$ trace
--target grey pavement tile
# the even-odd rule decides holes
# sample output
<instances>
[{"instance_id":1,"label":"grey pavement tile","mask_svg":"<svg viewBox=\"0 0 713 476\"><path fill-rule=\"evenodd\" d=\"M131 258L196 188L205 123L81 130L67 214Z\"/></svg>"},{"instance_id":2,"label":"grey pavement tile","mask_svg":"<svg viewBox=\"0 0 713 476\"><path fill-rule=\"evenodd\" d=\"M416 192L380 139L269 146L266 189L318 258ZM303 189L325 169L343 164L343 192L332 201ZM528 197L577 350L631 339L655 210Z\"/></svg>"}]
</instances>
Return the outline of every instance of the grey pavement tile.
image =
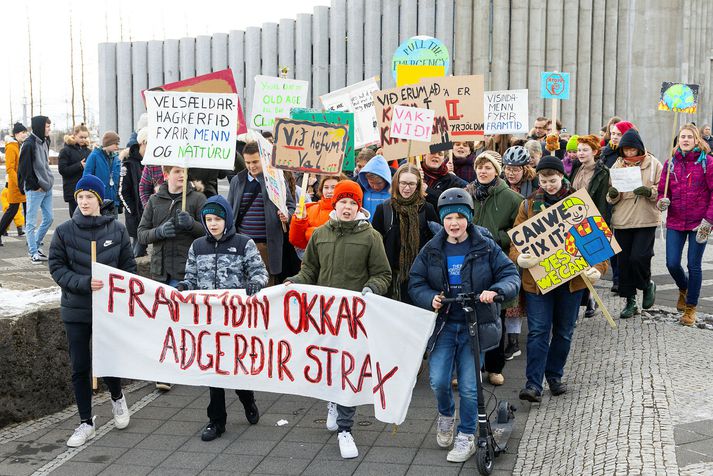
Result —
<instances>
[{"instance_id":1,"label":"grey pavement tile","mask_svg":"<svg viewBox=\"0 0 713 476\"><path fill-rule=\"evenodd\" d=\"M149 473L149 476L194 476L199 474L203 474L201 470L196 469L180 468L169 468L160 466Z\"/></svg>"},{"instance_id":2,"label":"grey pavement tile","mask_svg":"<svg viewBox=\"0 0 713 476\"><path fill-rule=\"evenodd\" d=\"M418 450L412 462L412 466L453 466L453 463L447 462L446 457L449 449L440 448L436 449L420 447Z\"/></svg>"},{"instance_id":3,"label":"grey pavement tile","mask_svg":"<svg viewBox=\"0 0 713 476\"><path fill-rule=\"evenodd\" d=\"M426 435L425 434L413 433L398 432L394 435L391 431L380 433L376 441L375 445L380 446L392 446L408 448L416 448L420 447Z\"/></svg>"},{"instance_id":4,"label":"grey pavement tile","mask_svg":"<svg viewBox=\"0 0 713 476\"><path fill-rule=\"evenodd\" d=\"M0 462L0 474L10 476L28 476L35 472L39 467L43 466L46 462L42 460L38 460L27 458L7 458Z\"/></svg>"},{"instance_id":5,"label":"grey pavement tile","mask_svg":"<svg viewBox=\"0 0 713 476\"><path fill-rule=\"evenodd\" d=\"M681 449L699 453L709 458L713 461L713 437L711 439L693 442L677 446L677 450Z\"/></svg>"},{"instance_id":6,"label":"grey pavement tile","mask_svg":"<svg viewBox=\"0 0 713 476\"><path fill-rule=\"evenodd\" d=\"M355 428L353 432L353 436L357 445L366 446L370 447L374 445L382 433L377 431L361 431ZM335 432L332 436L332 440L334 444L337 444L337 433Z\"/></svg>"},{"instance_id":7,"label":"grey pavement tile","mask_svg":"<svg viewBox=\"0 0 713 476\"><path fill-rule=\"evenodd\" d=\"M28 442L37 441L50 431L54 431L54 424L52 427L44 428L30 433L19 437L12 441L21 441ZM2 449L3 445L0 445L0 454L2 454Z\"/></svg>"},{"instance_id":8,"label":"grey pavement tile","mask_svg":"<svg viewBox=\"0 0 713 476\"><path fill-rule=\"evenodd\" d=\"M713 461L713 458L702 454L698 452L690 451L686 449L680 448L676 448L676 460L679 467L683 467L694 464L699 463L705 463Z\"/></svg>"},{"instance_id":9,"label":"grey pavement tile","mask_svg":"<svg viewBox=\"0 0 713 476\"><path fill-rule=\"evenodd\" d=\"M204 471L228 471L232 474L249 474L264 458L264 456L258 455L232 454L227 454L223 453L216 456L214 460L208 464Z\"/></svg>"},{"instance_id":10,"label":"grey pavement tile","mask_svg":"<svg viewBox=\"0 0 713 476\"><path fill-rule=\"evenodd\" d=\"M170 393L165 393L153 401L152 405L157 407L161 407L178 408L176 409L184 408L190 405L197 398L193 396L171 395Z\"/></svg>"},{"instance_id":11,"label":"grey pavement tile","mask_svg":"<svg viewBox=\"0 0 713 476\"><path fill-rule=\"evenodd\" d=\"M101 463L77 462L72 462L70 461L63 464L59 467L51 472L52 475L63 476L75 476L81 474L81 475L92 476L100 474L108 465Z\"/></svg>"},{"instance_id":12,"label":"grey pavement tile","mask_svg":"<svg viewBox=\"0 0 713 476\"><path fill-rule=\"evenodd\" d=\"M201 440L200 436L192 437L187 440L177 451L192 452L220 453L235 440L225 437L229 434L227 432L212 441L206 442Z\"/></svg>"},{"instance_id":13,"label":"grey pavement tile","mask_svg":"<svg viewBox=\"0 0 713 476\"><path fill-rule=\"evenodd\" d=\"M417 449L415 448L391 447L372 446L369 450L364 459L365 462L378 462L389 463L406 464L410 465L416 455Z\"/></svg>"},{"instance_id":14,"label":"grey pavement tile","mask_svg":"<svg viewBox=\"0 0 713 476\"><path fill-rule=\"evenodd\" d=\"M692 431L682 428L679 426L674 426L674 439L677 446L693 442L709 439L711 439L710 436L705 435Z\"/></svg>"},{"instance_id":15,"label":"grey pavement tile","mask_svg":"<svg viewBox=\"0 0 713 476\"><path fill-rule=\"evenodd\" d=\"M686 424L675 425L674 429L682 429L695 432L700 434L710 436L708 437L713 437L713 420L704 420L700 421Z\"/></svg>"},{"instance_id":16,"label":"grey pavement tile","mask_svg":"<svg viewBox=\"0 0 713 476\"><path fill-rule=\"evenodd\" d=\"M341 456L336 436L333 441L326 444L317 455L314 460L317 461L332 461L339 462L344 460ZM357 458L351 459L348 461L356 461L361 462L364 458L365 454L368 453L369 447L367 446L360 446L357 441L357 447L359 451Z\"/></svg>"},{"instance_id":17,"label":"grey pavement tile","mask_svg":"<svg viewBox=\"0 0 713 476\"><path fill-rule=\"evenodd\" d=\"M176 451L163 461L160 466L168 468L187 469L193 469L200 470L206 467L216 456L214 453L204 453L190 452Z\"/></svg>"},{"instance_id":18,"label":"grey pavement tile","mask_svg":"<svg viewBox=\"0 0 713 476\"><path fill-rule=\"evenodd\" d=\"M223 450L224 453L263 456L267 455L277 443L277 441L263 440L257 440L245 438L239 438Z\"/></svg>"},{"instance_id":19,"label":"grey pavement tile","mask_svg":"<svg viewBox=\"0 0 713 476\"><path fill-rule=\"evenodd\" d=\"M161 426L166 421L157 419L147 418L138 418L132 414L129 426L123 431L135 433L143 433L147 434L151 433Z\"/></svg>"},{"instance_id":20,"label":"grey pavement tile","mask_svg":"<svg viewBox=\"0 0 713 476\"><path fill-rule=\"evenodd\" d=\"M147 436L146 434L114 430L94 442L93 445L115 447L131 448L135 446Z\"/></svg>"},{"instance_id":21,"label":"grey pavement tile","mask_svg":"<svg viewBox=\"0 0 713 476\"><path fill-rule=\"evenodd\" d=\"M326 443L333 436L333 432L328 431L326 428L315 429L317 428L308 428L300 426L295 426L287 433L282 441L310 442L308 443Z\"/></svg>"},{"instance_id":22,"label":"grey pavement tile","mask_svg":"<svg viewBox=\"0 0 713 476\"><path fill-rule=\"evenodd\" d=\"M183 435L150 434L135 446L135 448L150 450L154 450L175 451L187 442L191 437Z\"/></svg>"},{"instance_id":23,"label":"grey pavement tile","mask_svg":"<svg viewBox=\"0 0 713 476\"><path fill-rule=\"evenodd\" d=\"M443 466L411 465L406 474L408 476L432 476L437 474L439 476L457 476L461 471L461 465L452 463L449 463L450 466ZM468 473L472 475L476 473Z\"/></svg>"},{"instance_id":24,"label":"grey pavement tile","mask_svg":"<svg viewBox=\"0 0 713 476\"><path fill-rule=\"evenodd\" d=\"M196 422L190 422L169 420L155 430L154 434L179 435L191 436L202 432L203 425Z\"/></svg>"},{"instance_id":25,"label":"grey pavement tile","mask_svg":"<svg viewBox=\"0 0 713 476\"><path fill-rule=\"evenodd\" d=\"M186 408L179 410L176 414L171 417L172 420L192 422L196 422L207 423L208 419L205 412L199 412L194 409L190 408Z\"/></svg>"},{"instance_id":26,"label":"grey pavement tile","mask_svg":"<svg viewBox=\"0 0 713 476\"><path fill-rule=\"evenodd\" d=\"M392 476L405 475L410 466L403 464L378 463L372 462L362 462L357 468L354 474L356 476Z\"/></svg>"},{"instance_id":27,"label":"grey pavement tile","mask_svg":"<svg viewBox=\"0 0 713 476\"><path fill-rule=\"evenodd\" d=\"M332 460L313 460L302 474L306 476L351 476L355 471L359 464L359 461L351 460L344 460L340 461Z\"/></svg>"},{"instance_id":28,"label":"grey pavement tile","mask_svg":"<svg viewBox=\"0 0 713 476\"><path fill-rule=\"evenodd\" d=\"M229 471L222 471L208 470L204 470L200 472L200 476L240 476L244 474L250 474L248 473L237 472Z\"/></svg>"},{"instance_id":29,"label":"grey pavement tile","mask_svg":"<svg viewBox=\"0 0 713 476\"><path fill-rule=\"evenodd\" d=\"M179 410L179 408L172 407L168 407L153 405L161 398L155 400L145 407L138 411L135 415L140 418L153 419L163 422L173 417Z\"/></svg>"},{"instance_id":30,"label":"grey pavement tile","mask_svg":"<svg viewBox=\"0 0 713 476\"><path fill-rule=\"evenodd\" d=\"M253 474L293 475L298 475L302 473L306 467L310 464L311 460L309 459L286 458L280 457L270 457L265 459L253 470Z\"/></svg>"},{"instance_id":31,"label":"grey pavement tile","mask_svg":"<svg viewBox=\"0 0 713 476\"><path fill-rule=\"evenodd\" d=\"M412 420L408 419L397 427L397 433L401 432L410 433L419 433L421 434L428 433L432 427L434 423L434 419L428 420Z\"/></svg>"},{"instance_id":32,"label":"grey pavement tile","mask_svg":"<svg viewBox=\"0 0 713 476\"><path fill-rule=\"evenodd\" d=\"M126 464L112 464L107 467L99 476L144 476L148 474L153 470L153 466L142 466Z\"/></svg>"},{"instance_id":33,"label":"grey pavement tile","mask_svg":"<svg viewBox=\"0 0 713 476\"><path fill-rule=\"evenodd\" d=\"M324 444L320 443L293 442L289 441L282 441L275 446L270 452L267 458L280 457L290 458L291 457L298 457L302 459L313 459L319 452L323 448Z\"/></svg>"},{"instance_id":34,"label":"grey pavement tile","mask_svg":"<svg viewBox=\"0 0 713 476\"><path fill-rule=\"evenodd\" d=\"M168 395L189 396L194 397L194 398L208 391L205 387L192 386L184 385L174 385L169 392L167 392Z\"/></svg>"},{"instance_id":35,"label":"grey pavement tile","mask_svg":"<svg viewBox=\"0 0 713 476\"><path fill-rule=\"evenodd\" d=\"M274 441L276 442L281 440L286 435L290 429L289 424L281 427L273 426L266 426L261 423L257 425L252 425L243 432L241 436L243 438Z\"/></svg>"},{"instance_id":36,"label":"grey pavement tile","mask_svg":"<svg viewBox=\"0 0 713 476\"><path fill-rule=\"evenodd\" d=\"M166 450L152 450L137 448L130 449L119 458L117 460L114 464L125 464L147 466L156 467L169 456L173 452Z\"/></svg>"},{"instance_id":37,"label":"grey pavement tile","mask_svg":"<svg viewBox=\"0 0 713 476\"><path fill-rule=\"evenodd\" d=\"M287 426L293 426L300 423L300 422L305 416L304 414L296 415L289 414L285 413L276 413L271 411L265 413L261 412L260 417L260 423L264 425L272 426L276 426L277 422L281 420L285 420L288 422ZM241 404L240 415L240 419L244 420L244 415Z\"/></svg>"},{"instance_id":38,"label":"grey pavement tile","mask_svg":"<svg viewBox=\"0 0 713 476\"><path fill-rule=\"evenodd\" d=\"M111 464L127 451L127 448L108 447L92 445L87 447L70 459L70 462L85 462Z\"/></svg>"}]
</instances>

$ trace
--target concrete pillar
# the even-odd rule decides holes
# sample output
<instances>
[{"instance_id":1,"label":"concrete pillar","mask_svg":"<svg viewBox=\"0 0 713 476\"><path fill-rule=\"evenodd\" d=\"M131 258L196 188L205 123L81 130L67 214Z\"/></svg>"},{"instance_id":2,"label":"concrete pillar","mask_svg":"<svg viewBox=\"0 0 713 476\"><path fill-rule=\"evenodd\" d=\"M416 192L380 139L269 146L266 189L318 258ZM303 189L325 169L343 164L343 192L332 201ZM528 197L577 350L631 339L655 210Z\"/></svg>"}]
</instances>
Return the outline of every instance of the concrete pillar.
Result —
<instances>
[{"instance_id":1,"label":"concrete pillar","mask_svg":"<svg viewBox=\"0 0 713 476\"><path fill-rule=\"evenodd\" d=\"M179 40L173 39L164 40L163 45L163 65L164 79L162 83L150 85L153 86L151 87L178 81L180 80L179 55Z\"/></svg>"},{"instance_id":2,"label":"concrete pillar","mask_svg":"<svg viewBox=\"0 0 713 476\"><path fill-rule=\"evenodd\" d=\"M484 76L484 84L485 90L490 90L490 65L489 61L490 51L490 25L489 0L473 0L473 17L472 22L473 28L472 51L472 70L473 74L479 74Z\"/></svg>"},{"instance_id":3,"label":"concrete pillar","mask_svg":"<svg viewBox=\"0 0 713 476\"><path fill-rule=\"evenodd\" d=\"M494 27L492 35L492 59L491 68L492 74L490 86L492 90L499 90L508 89L509 81L510 45L510 28L505 28L500 26L510 25L510 10L508 2L494 2L493 17L493 23Z\"/></svg>"},{"instance_id":4,"label":"concrete pillar","mask_svg":"<svg viewBox=\"0 0 713 476\"><path fill-rule=\"evenodd\" d=\"M631 84L631 62L633 25L630 23L636 19L631 8L631 3L635 0L620 0L618 5L617 44L617 63L616 88L615 115L624 116L628 115Z\"/></svg>"},{"instance_id":5,"label":"concrete pillar","mask_svg":"<svg viewBox=\"0 0 713 476\"><path fill-rule=\"evenodd\" d=\"M510 72L509 83L509 89L527 89L527 63L528 41L527 29L529 12L527 2L519 1L511 2L510 13L510 49L509 68Z\"/></svg>"},{"instance_id":6,"label":"concrete pillar","mask_svg":"<svg viewBox=\"0 0 713 476\"><path fill-rule=\"evenodd\" d=\"M262 60L261 73L268 76L278 76L278 36L277 23L268 22L262 24L262 41L261 56Z\"/></svg>"},{"instance_id":7,"label":"concrete pillar","mask_svg":"<svg viewBox=\"0 0 713 476\"><path fill-rule=\"evenodd\" d=\"M347 84L352 84L361 81L364 76L363 66L364 64L364 0L349 0L349 13L347 17Z\"/></svg>"},{"instance_id":8,"label":"concrete pillar","mask_svg":"<svg viewBox=\"0 0 713 476\"><path fill-rule=\"evenodd\" d=\"M584 134L594 131L602 125L590 124L589 109L589 94L591 78L591 62L584 61L577 65L576 74L571 77L572 81L576 86L577 95L572 100L576 106L576 120L575 122L577 134ZM578 48L578 55L583 58L587 58L591 57L592 51L591 39L592 25L592 12L593 0L579 0L579 19L578 38L577 42Z\"/></svg>"},{"instance_id":9,"label":"concrete pillar","mask_svg":"<svg viewBox=\"0 0 713 476\"><path fill-rule=\"evenodd\" d=\"M152 40L148 42L148 87L150 88L164 84L164 75L163 71L164 67L163 50L163 41Z\"/></svg>"},{"instance_id":10,"label":"concrete pillar","mask_svg":"<svg viewBox=\"0 0 713 476\"><path fill-rule=\"evenodd\" d=\"M207 35L200 35L196 38L195 49L196 76L207 74L211 72L211 37Z\"/></svg>"},{"instance_id":11,"label":"concrete pillar","mask_svg":"<svg viewBox=\"0 0 713 476\"><path fill-rule=\"evenodd\" d=\"M392 88L395 84L392 73L392 59L395 51L399 44L399 0L383 0L382 23L381 51L382 57L381 80L381 88L384 89Z\"/></svg>"},{"instance_id":12,"label":"concrete pillar","mask_svg":"<svg viewBox=\"0 0 713 476\"><path fill-rule=\"evenodd\" d=\"M594 0L593 6L592 23L591 77L590 90L590 128L598 129L609 119L603 117L604 71L604 40L606 16L606 0Z\"/></svg>"},{"instance_id":13,"label":"concrete pillar","mask_svg":"<svg viewBox=\"0 0 713 476\"><path fill-rule=\"evenodd\" d=\"M544 115L544 100L540 98L541 84L541 72L545 71L545 55L546 43L545 38L546 28L546 10L540 2L532 1L529 5L528 57L528 80L530 112L532 122L538 117Z\"/></svg>"},{"instance_id":14,"label":"concrete pillar","mask_svg":"<svg viewBox=\"0 0 713 476\"><path fill-rule=\"evenodd\" d=\"M364 41L365 45L364 50L364 77L371 77L379 75L381 71L381 41L381 0L366 0L365 7Z\"/></svg>"},{"instance_id":15,"label":"concrete pillar","mask_svg":"<svg viewBox=\"0 0 713 476\"><path fill-rule=\"evenodd\" d=\"M563 6L562 2L548 2L546 10L547 14L546 19L546 31L547 33L545 41L545 71L563 71L562 64L563 34ZM552 101L545 101L545 112L547 117L552 117ZM559 100L558 107L560 111L563 106L563 102ZM561 119L559 112L557 116Z\"/></svg>"},{"instance_id":16,"label":"concrete pillar","mask_svg":"<svg viewBox=\"0 0 713 476\"><path fill-rule=\"evenodd\" d=\"M186 37L179 40L179 65L180 79L182 80L192 78L196 76L195 59L195 39L190 37Z\"/></svg>"},{"instance_id":17,"label":"concrete pillar","mask_svg":"<svg viewBox=\"0 0 713 476\"><path fill-rule=\"evenodd\" d=\"M216 33L212 35L211 46L211 71L220 71L226 69L228 66L228 34L224 33Z\"/></svg>"},{"instance_id":18,"label":"concrete pillar","mask_svg":"<svg viewBox=\"0 0 713 476\"><path fill-rule=\"evenodd\" d=\"M473 8L473 0L456 0L455 4L454 21L454 31L455 39L453 48L450 52L453 63L453 71L454 75L468 75L472 73L473 15L475 14ZM446 2L439 0L438 6Z\"/></svg>"},{"instance_id":19,"label":"concrete pillar","mask_svg":"<svg viewBox=\"0 0 713 476\"><path fill-rule=\"evenodd\" d=\"M618 35L618 4L619 0L607 0L606 5L606 14L604 40L604 68L603 91L602 116L603 122L615 115L616 107L616 90Z\"/></svg>"},{"instance_id":20,"label":"concrete pillar","mask_svg":"<svg viewBox=\"0 0 713 476\"><path fill-rule=\"evenodd\" d=\"M245 96L246 118L249 118L252 107L253 96L255 83L254 77L261 74L260 66L261 50L261 31L259 27L247 27L245 37Z\"/></svg>"},{"instance_id":21,"label":"concrete pillar","mask_svg":"<svg viewBox=\"0 0 713 476\"><path fill-rule=\"evenodd\" d=\"M436 0L418 0L417 29L418 35L426 35L435 37Z\"/></svg>"},{"instance_id":22,"label":"concrete pillar","mask_svg":"<svg viewBox=\"0 0 713 476\"><path fill-rule=\"evenodd\" d=\"M148 87L148 46L147 42L141 41L132 43L131 59L132 63L131 72L132 70L132 108L133 112L132 125L133 123L132 131L135 131L135 125L138 121L140 115L147 111L146 109L141 92ZM121 139L128 142L128 137Z\"/></svg>"},{"instance_id":23,"label":"concrete pillar","mask_svg":"<svg viewBox=\"0 0 713 476\"><path fill-rule=\"evenodd\" d=\"M116 43L99 43L98 48L98 66L99 118L99 133L102 134L108 130L117 130L117 92Z\"/></svg>"},{"instance_id":24,"label":"concrete pillar","mask_svg":"<svg viewBox=\"0 0 713 476\"><path fill-rule=\"evenodd\" d=\"M312 80L311 68L312 64L312 40L311 36L312 30L312 14L297 14L296 29L295 54L296 56L295 79L304 80L311 82ZM309 107L312 99L308 96L307 106Z\"/></svg>"},{"instance_id":25,"label":"concrete pillar","mask_svg":"<svg viewBox=\"0 0 713 476\"><path fill-rule=\"evenodd\" d=\"M330 92L346 86L346 0L332 0L331 3L329 24L330 34L330 69L329 80Z\"/></svg>"},{"instance_id":26,"label":"concrete pillar","mask_svg":"<svg viewBox=\"0 0 713 476\"><path fill-rule=\"evenodd\" d=\"M680 80L685 83L689 81L689 71L690 69L689 56L691 49L691 37L690 33L691 29L691 0L683 0L683 7L680 13L680 17L682 21L683 48L681 53L680 64L681 71ZM677 81L679 79L673 79L673 81Z\"/></svg>"},{"instance_id":27,"label":"concrete pillar","mask_svg":"<svg viewBox=\"0 0 713 476\"><path fill-rule=\"evenodd\" d=\"M129 138L133 129L133 98L131 64L131 43L127 42L121 42L117 44L117 75L117 132L124 144Z\"/></svg>"},{"instance_id":28,"label":"concrete pillar","mask_svg":"<svg viewBox=\"0 0 713 476\"><path fill-rule=\"evenodd\" d=\"M442 41L448 50L450 57L449 74L453 74L454 68L454 4L453 0L437 0L436 7L436 11L435 36ZM471 19L472 13L468 12L465 16ZM466 36L466 40L469 44L469 36ZM471 58L468 52L467 58Z\"/></svg>"},{"instance_id":29,"label":"concrete pillar","mask_svg":"<svg viewBox=\"0 0 713 476\"><path fill-rule=\"evenodd\" d=\"M321 104L318 97L329 92L329 7L325 6L315 6L313 12L312 30L313 42L313 67L312 90L312 102L317 108Z\"/></svg>"},{"instance_id":30,"label":"concrete pillar","mask_svg":"<svg viewBox=\"0 0 713 476\"><path fill-rule=\"evenodd\" d=\"M295 53L294 49L295 41L295 20L291 19L281 19L279 23L278 32L278 69L280 70L285 66L288 70L287 77L291 79L295 78Z\"/></svg>"},{"instance_id":31,"label":"concrete pillar","mask_svg":"<svg viewBox=\"0 0 713 476\"><path fill-rule=\"evenodd\" d=\"M399 44L409 38L417 35L418 0L401 0L400 5L400 17L399 40Z\"/></svg>"},{"instance_id":32,"label":"concrete pillar","mask_svg":"<svg viewBox=\"0 0 713 476\"><path fill-rule=\"evenodd\" d=\"M230 30L228 40L228 64L233 73L235 80L237 91L242 100L244 112L246 107L245 98L245 86L246 82L245 73L245 32L237 30Z\"/></svg>"},{"instance_id":33,"label":"concrete pillar","mask_svg":"<svg viewBox=\"0 0 713 476\"><path fill-rule=\"evenodd\" d=\"M575 115L576 111L577 72L578 64L578 24L579 4L578 0L565 0L564 7L563 39L562 62L562 71L570 73L570 99L565 101L560 101L560 114L563 125L572 133L579 133L579 129L576 128L576 119ZM612 94L611 103L613 107L614 98Z\"/></svg>"}]
</instances>

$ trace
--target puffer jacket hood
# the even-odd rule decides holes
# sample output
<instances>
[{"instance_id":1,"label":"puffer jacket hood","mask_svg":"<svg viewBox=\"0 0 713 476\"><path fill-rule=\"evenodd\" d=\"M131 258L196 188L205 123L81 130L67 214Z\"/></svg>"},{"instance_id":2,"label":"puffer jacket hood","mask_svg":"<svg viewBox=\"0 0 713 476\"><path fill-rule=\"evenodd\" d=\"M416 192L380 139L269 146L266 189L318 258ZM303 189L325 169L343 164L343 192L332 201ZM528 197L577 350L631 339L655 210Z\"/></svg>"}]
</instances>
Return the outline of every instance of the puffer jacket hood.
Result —
<instances>
[{"instance_id":1,"label":"puffer jacket hood","mask_svg":"<svg viewBox=\"0 0 713 476\"><path fill-rule=\"evenodd\" d=\"M48 121L48 117L39 115L41 116L34 116L31 120L31 125L32 133L38 137L42 140L48 139L45 136L45 127Z\"/></svg>"},{"instance_id":2,"label":"puffer jacket hood","mask_svg":"<svg viewBox=\"0 0 713 476\"><path fill-rule=\"evenodd\" d=\"M366 175L368 173L372 173L377 175L387 182L386 190L391 186L392 178L390 169L386 160L382 155L376 155L360 170L358 178L359 184L368 192L375 192L369 185Z\"/></svg>"},{"instance_id":3,"label":"puffer jacket hood","mask_svg":"<svg viewBox=\"0 0 713 476\"><path fill-rule=\"evenodd\" d=\"M220 195L216 195L207 199L201 210L201 222L205 230L207 240L214 242L216 241L221 242L226 241L236 234L234 213L230 205L225 198ZM203 209L209 206L213 206L214 205L220 206L225 211L226 217L225 219L226 223L226 227L220 239L216 240L208 229L205 220L205 215L203 215Z\"/></svg>"},{"instance_id":4,"label":"puffer jacket hood","mask_svg":"<svg viewBox=\"0 0 713 476\"><path fill-rule=\"evenodd\" d=\"M641 152L640 156L644 154L646 150L643 142L638 131L632 128L625 132L621 138L618 146L616 150L619 156L624 157L623 150L626 147L631 147L635 148Z\"/></svg>"}]
</instances>

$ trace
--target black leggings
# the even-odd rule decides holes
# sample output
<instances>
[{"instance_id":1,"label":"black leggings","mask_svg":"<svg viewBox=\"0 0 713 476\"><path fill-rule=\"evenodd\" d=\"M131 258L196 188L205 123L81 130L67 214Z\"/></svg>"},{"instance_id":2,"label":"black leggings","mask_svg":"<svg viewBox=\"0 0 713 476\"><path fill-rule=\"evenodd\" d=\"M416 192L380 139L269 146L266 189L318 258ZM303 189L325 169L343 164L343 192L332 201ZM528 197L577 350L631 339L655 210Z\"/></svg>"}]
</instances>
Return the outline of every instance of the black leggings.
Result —
<instances>
[{"instance_id":1,"label":"black leggings","mask_svg":"<svg viewBox=\"0 0 713 476\"><path fill-rule=\"evenodd\" d=\"M64 322L67 337L72 368L72 382L79 413L82 422L91 419L92 414L91 403L92 396L91 373L91 350L90 343L92 331L91 323L71 322ZM112 377L104 377L103 381L109 389L113 399L119 399L122 395L121 382L120 378Z\"/></svg>"},{"instance_id":2,"label":"black leggings","mask_svg":"<svg viewBox=\"0 0 713 476\"><path fill-rule=\"evenodd\" d=\"M0 220L0 236L6 232L19 210L20 203L12 203L14 204L9 204L7 209L3 214ZM26 204L22 202L23 208L23 213L25 213L26 208Z\"/></svg>"}]
</instances>

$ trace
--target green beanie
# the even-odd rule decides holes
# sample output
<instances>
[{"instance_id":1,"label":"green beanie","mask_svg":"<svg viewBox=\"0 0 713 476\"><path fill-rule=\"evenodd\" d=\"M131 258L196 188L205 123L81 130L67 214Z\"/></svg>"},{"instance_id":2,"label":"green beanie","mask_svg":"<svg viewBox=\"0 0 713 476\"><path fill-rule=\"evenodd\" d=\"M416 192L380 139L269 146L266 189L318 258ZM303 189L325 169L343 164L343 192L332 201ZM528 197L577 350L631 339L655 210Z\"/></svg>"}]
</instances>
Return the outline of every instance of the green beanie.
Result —
<instances>
[{"instance_id":1,"label":"green beanie","mask_svg":"<svg viewBox=\"0 0 713 476\"><path fill-rule=\"evenodd\" d=\"M566 151L569 152L576 152L577 150L578 144L578 140L579 136L577 135L576 135L571 136L571 137L567 143L566 147Z\"/></svg>"}]
</instances>

